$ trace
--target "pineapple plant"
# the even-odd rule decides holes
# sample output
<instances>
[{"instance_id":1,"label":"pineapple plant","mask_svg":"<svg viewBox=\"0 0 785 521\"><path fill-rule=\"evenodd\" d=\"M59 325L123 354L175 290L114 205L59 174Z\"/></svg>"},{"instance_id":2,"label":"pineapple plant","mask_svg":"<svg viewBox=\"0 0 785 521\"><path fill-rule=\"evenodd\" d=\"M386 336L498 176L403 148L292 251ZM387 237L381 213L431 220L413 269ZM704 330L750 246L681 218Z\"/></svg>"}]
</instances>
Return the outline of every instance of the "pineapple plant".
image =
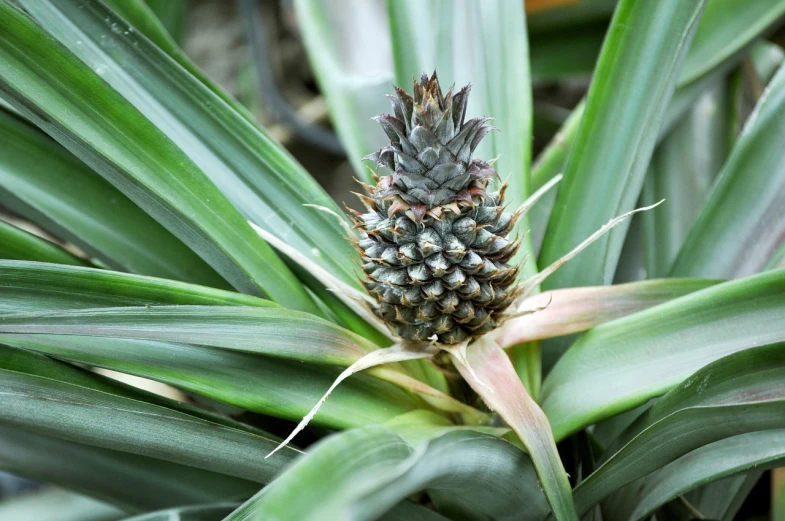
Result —
<instances>
[{"instance_id":1,"label":"pineapple plant","mask_svg":"<svg viewBox=\"0 0 785 521\"><path fill-rule=\"evenodd\" d=\"M296 0L293 10L330 119L363 190L359 210L332 199L251 113L197 68L172 37L182 33L183 5L139 0L0 0L0 468L35 490L0 497L0 519L192 520L578 520L776 519L783 513L785 453L785 277L782 210L785 199L785 53L780 46L785 5L779 0L629 0L434 2L382 0L348 10L332 2ZM293 125L317 154L325 129L309 134L299 119ZM241 2L252 35L258 4Z\"/></svg>"}]
</instances>

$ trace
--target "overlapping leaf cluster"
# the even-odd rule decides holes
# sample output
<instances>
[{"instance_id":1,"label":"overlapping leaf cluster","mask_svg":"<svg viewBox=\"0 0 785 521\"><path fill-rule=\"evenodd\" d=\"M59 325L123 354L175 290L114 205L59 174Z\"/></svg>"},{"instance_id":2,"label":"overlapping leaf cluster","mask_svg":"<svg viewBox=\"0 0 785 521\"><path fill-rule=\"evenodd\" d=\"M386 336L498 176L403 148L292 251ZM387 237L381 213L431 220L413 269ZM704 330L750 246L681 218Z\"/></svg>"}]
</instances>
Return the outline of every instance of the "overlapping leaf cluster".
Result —
<instances>
[{"instance_id":1,"label":"overlapping leaf cluster","mask_svg":"<svg viewBox=\"0 0 785 521\"><path fill-rule=\"evenodd\" d=\"M190 64L155 14L176 24L164 2L133 0L0 0L0 204L15 223L0 222L0 469L60 487L0 504L0 519L22 519L32 512L67 513L75 519L510 520L576 519L587 514L606 520L733 518L766 469L785 466L785 106L785 52L765 38L781 26L785 5L779 0L599 0L555 8L548 2L523 2L390 0L358 15L324 1L296 0L298 21L333 122L359 178L372 182L360 158L385 144L383 134L369 130L368 118L384 110L390 81L406 87L424 71L438 70L442 83L474 84L467 115L494 117L495 128L471 157L495 162L513 209L562 172L561 182L510 232L520 240L521 279L570 251L614 216L666 198L666 203L616 228L563 267L503 325L437 365L425 359L373 367L344 381L319 410L305 443L265 457L315 404L341 371L394 341L363 306L357 264L342 209L241 106ZM593 73L587 93L532 165L532 139L559 111L532 101L532 85ZM95 371L111 370L168 384L189 398L190 404L137 389ZM381 60L364 71L350 55L371 37ZM782 471L775 471L773 510L783 512ZM45 240L15 224L32 223L58 241ZM337 38L337 16L357 41Z\"/></svg>"}]
</instances>

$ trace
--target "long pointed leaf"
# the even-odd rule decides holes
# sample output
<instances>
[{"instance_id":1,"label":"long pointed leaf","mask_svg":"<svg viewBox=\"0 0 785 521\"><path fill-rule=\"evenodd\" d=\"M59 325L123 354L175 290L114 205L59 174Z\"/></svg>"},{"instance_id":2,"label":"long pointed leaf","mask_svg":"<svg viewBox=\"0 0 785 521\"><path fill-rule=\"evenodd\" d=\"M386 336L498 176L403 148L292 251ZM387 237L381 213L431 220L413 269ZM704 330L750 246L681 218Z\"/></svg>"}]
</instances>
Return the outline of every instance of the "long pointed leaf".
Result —
<instances>
[{"instance_id":1,"label":"long pointed leaf","mask_svg":"<svg viewBox=\"0 0 785 521\"><path fill-rule=\"evenodd\" d=\"M761 345L785 340L785 322L781 319L785 310L785 269L717 285L597 327L587 333L568 350L544 381L542 405L552 424L555 436L559 439L586 426L642 404L651 398L662 394L677 385L700 367L729 354Z\"/></svg>"},{"instance_id":2,"label":"long pointed leaf","mask_svg":"<svg viewBox=\"0 0 785 521\"><path fill-rule=\"evenodd\" d=\"M0 312L4 313L64 310L105 307L190 304L199 305L278 307L275 303L252 296L169 280L84 267L75 267L49 263L0 260L0 286L2 293L0 300Z\"/></svg>"},{"instance_id":3,"label":"long pointed leaf","mask_svg":"<svg viewBox=\"0 0 785 521\"><path fill-rule=\"evenodd\" d=\"M227 500L253 494L260 484L208 471L140 455L73 442L15 427L0 426L0 469L41 482L75 491L111 504L128 512L138 512L181 505Z\"/></svg>"},{"instance_id":4,"label":"long pointed leaf","mask_svg":"<svg viewBox=\"0 0 785 521\"><path fill-rule=\"evenodd\" d=\"M720 173L714 188L674 263L671 273L675 276L688 276L737 277L752 274L763 268L781 244L785 226L782 216L782 209L785 204L785 121L785 67L781 67L758 102L727 162Z\"/></svg>"},{"instance_id":5,"label":"long pointed leaf","mask_svg":"<svg viewBox=\"0 0 785 521\"><path fill-rule=\"evenodd\" d=\"M45 135L7 113L0 111L0 202L54 234L79 246L88 253L99 258L107 266L139 273L224 287L229 285L192 251L109 183Z\"/></svg>"},{"instance_id":6,"label":"long pointed leaf","mask_svg":"<svg viewBox=\"0 0 785 521\"><path fill-rule=\"evenodd\" d=\"M607 502L610 521L637 521L647 518L656 509L667 502L680 496L701 485L751 469L757 472L782 465L785 461L785 430L775 429L739 435L715 442L695 450L647 476L634 481L612 496L611 500Z\"/></svg>"},{"instance_id":7,"label":"long pointed leaf","mask_svg":"<svg viewBox=\"0 0 785 521\"><path fill-rule=\"evenodd\" d=\"M651 278L667 276L670 267L707 198L714 180L727 156L726 137L727 127L725 82L721 82L714 88L706 91L696 102L694 107L661 142L652 159L650 170L645 179L641 197L642 204L650 204L665 199L667 203L662 212L651 212L642 215L646 277Z\"/></svg>"},{"instance_id":8,"label":"long pointed leaf","mask_svg":"<svg viewBox=\"0 0 785 521\"><path fill-rule=\"evenodd\" d=\"M297 421L301 419L319 399L341 370L337 368L320 367L310 364L247 353L169 342L85 337L64 335L9 335L0 337L1 343L44 353L62 359L114 370L159 381L248 410ZM365 375L357 375L341 385L320 410L312 423L337 428L345 428L383 422L399 414L425 407L424 403L398 387Z\"/></svg>"},{"instance_id":9,"label":"long pointed leaf","mask_svg":"<svg viewBox=\"0 0 785 521\"><path fill-rule=\"evenodd\" d=\"M599 468L575 488L576 505L582 514L616 489L702 446L727 438L750 432L785 428L785 343L736 353L706 366L664 397L632 425L628 432L606 454Z\"/></svg>"},{"instance_id":10,"label":"long pointed leaf","mask_svg":"<svg viewBox=\"0 0 785 521\"><path fill-rule=\"evenodd\" d=\"M300 284L275 254L253 231L245 220L196 165L141 113L106 83L99 73L107 73L111 66L105 63L92 69L69 53L19 10L4 1L0 3L0 89L6 99L111 182L192 248L236 287L250 293L265 293L291 307L316 311L315 305ZM75 92L91 92L90 98L75 96Z\"/></svg>"},{"instance_id":11,"label":"long pointed leaf","mask_svg":"<svg viewBox=\"0 0 785 521\"><path fill-rule=\"evenodd\" d=\"M53 243L29 233L6 222L0 220L0 259L26 260L56 263L65 265L84 266L88 263L64 250Z\"/></svg>"},{"instance_id":12,"label":"long pointed leaf","mask_svg":"<svg viewBox=\"0 0 785 521\"><path fill-rule=\"evenodd\" d=\"M637 200L649 160L658 136L660 123L673 92L680 68L698 24L706 0L664 0L656 2L639 2L635 0L621 0L614 15L587 98L586 110L568 161L540 254L540 264L550 265L613 216L632 209ZM611 281L620 253L626 226L591 247L578 262L568 264L544 284L548 288L606 284Z\"/></svg>"},{"instance_id":13,"label":"long pointed leaf","mask_svg":"<svg viewBox=\"0 0 785 521\"><path fill-rule=\"evenodd\" d=\"M768 29L783 10L782 4L776 0L755 0L755 10L761 14L761 18L769 20L768 25L761 26L756 23L750 25L746 3L721 0L710 0L706 8L707 13L699 25L696 37L703 44L691 46L677 82L677 87L662 123L660 138L670 129L695 102L702 92L716 83L745 57L741 51ZM535 164L532 173L532 191L537 189L562 170L572 146L585 108L585 104L579 104ZM534 242L539 245L553 203L549 198L537 207L531 217ZM760 43L753 46L753 59L759 59L755 55L755 47L766 47L776 50L776 46ZM723 42L723 45L711 45L710 42ZM765 12L758 11L765 3ZM749 31L750 27L755 27L756 31Z\"/></svg>"},{"instance_id":14,"label":"long pointed leaf","mask_svg":"<svg viewBox=\"0 0 785 521\"><path fill-rule=\"evenodd\" d=\"M280 479L246 503L228 520L277 518L282 520L341 519L357 521L372 521L396 504L415 493L426 490L437 509L445 515L471 519L526 520L542 519L548 509L535 483L535 476L527 457L520 449L493 436L467 431L453 432L434 438L415 449L387 429L374 427L348 431L323 441L282 475ZM302 487L310 490L306 499L301 493Z\"/></svg>"},{"instance_id":15,"label":"long pointed leaf","mask_svg":"<svg viewBox=\"0 0 785 521\"><path fill-rule=\"evenodd\" d=\"M0 352L0 371L3 375L0 385L0 394L4 395L2 424L84 444L128 452L263 483L270 481L299 451L290 448L267 460L263 457L277 441L265 433L163 398L126 387L121 384L49 359L41 355L5 347Z\"/></svg>"},{"instance_id":16,"label":"long pointed leaf","mask_svg":"<svg viewBox=\"0 0 785 521\"><path fill-rule=\"evenodd\" d=\"M699 29L696 34L679 80L681 84L691 83L724 60L736 53L741 46L762 34L778 20L785 12L785 4L778 0L749 0L740 4L733 0L709 0Z\"/></svg>"},{"instance_id":17,"label":"long pointed leaf","mask_svg":"<svg viewBox=\"0 0 785 521\"><path fill-rule=\"evenodd\" d=\"M111 369L160 381L246 409L299 420L328 387L339 370L232 350L226 350L178 343L67 335L5 335L0 342L95 366ZM140 306L177 303L246 306L267 306L267 302L254 297L164 280L91 269L79 269L35 263L0 261L0 312L76 310L101 306ZM391 417L423 405L401 389L367 376L359 375L341 386L317 416L315 422L332 426L345 427L383 422ZM332 330L335 326L300 313L308 321L314 320ZM258 339L249 339L248 345L256 349L263 343ZM301 342L294 331L289 331L292 345ZM405 375L389 369L390 380Z\"/></svg>"},{"instance_id":18,"label":"long pointed leaf","mask_svg":"<svg viewBox=\"0 0 785 521\"><path fill-rule=\"evenodd\" d=\"M467 348L465 359L453 355L453 360L461 374L490 407L500 415L519 437L529 453L538 476L540 484L557 520L577 520L570 484L557 450L549 422L539 407L528 394L505 352L494 342L486 337L482 337Z\"/></svg>"},{"instance_id":19,"label":"long pointed leaf","mask_svg":"<svg viewBox=\"0 0 785 521\"><path fill-rule=\"evenodd\" d=\"M232 306L147 306L139 307L104 308L48 312L4 314L0 316L0 333L41 334L147 340L157 342L176 342L293 359L298 361L333 365L348 365L375 348L368 341L332 323L305 313L279 308Z\"/></svg>"},{"instance_id":20,"label":"long pointed leaf","mask_svg":"<svg viewBox=\"0 0 785 521\"><path fill-rule=\"evenodd\" d=\"M349 283L357 285L355 266L347 260L357 255L343 236L343 229L335 217L304 206L309 204L327 207L340 214L340 209L309 174L277 143L263 130L228 105L205 85L97 0L22 1L45 28L92 68L101 70L103 78L156 127L170 138L244 216L287 242Z\"/></svg>"}]
</instances>

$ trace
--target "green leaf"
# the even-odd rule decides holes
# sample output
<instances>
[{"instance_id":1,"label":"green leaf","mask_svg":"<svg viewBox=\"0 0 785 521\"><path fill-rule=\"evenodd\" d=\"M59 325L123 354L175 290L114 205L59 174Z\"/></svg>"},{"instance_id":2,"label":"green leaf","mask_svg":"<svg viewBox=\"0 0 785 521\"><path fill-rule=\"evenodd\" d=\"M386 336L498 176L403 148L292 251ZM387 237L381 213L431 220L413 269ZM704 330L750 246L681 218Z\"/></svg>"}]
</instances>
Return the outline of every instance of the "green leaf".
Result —
<instances>
[{"instance_id":1,"label":"green leaf","mask_svg":"<svg viewBox=\"0 0 785 521\"><path fill-rule=\"evenodd\" d=\"M599 467L575 488L575 499L579 512L585 512L612 492L694 450L717 441L750 432L785 428L785 343L748 350L730 355L699 370L682 384L667 394L637 420L603 457ZM746 451L751 456L753 451Z\"/></svg>"},{"instance_id":2,"label":"green leaf","mask_svg":"<svg viewBox=\"0 0 785 521\"><path fill-rule=\"evenodd\" d=\"M634 521L645 519L663 504L707 483L751 469L757 472L783 465L785 461L785 430L773 429L734 436L700 447L656 471L631 483L611 496L606 502L609 521L625 520Z\"/></svg>"},{"instance_id":3,"label":"green leaf","mask_svg":"<svg viewBox=\"0 0 785 521\"><path fill-rule=\"evenodd\" d=\"M102 52L103 63L92 63L94 70L62 47L20 11L3 1L0 8L0 91L16 108L42 126L60 142L111 182L193 249L237 288L250 293L264 293L290 307L316 311L315 305L304 289L275 254L255 233L240 214L189 157L127 100L105 82L101 74L109 76L121 69ZM94 48L93 40L84 39L83 48ZM35 2L31 7L37 10L45 6L45 2ZM90 91L90 97L74 95ZM82 39L74 38L69 41L74 45ZM161 105L148 103L148 110ZM121 33L128 29L118 25Z\"/></svg>"},{"instance_id":4,"label":"green leaf","mask_svg":"<svg viewBox=\"0 0 785 521\"><path fill-rule=\"evenodd\" d=\"M334 519L373 520L397 504L399 510L403 499L425 489L438 511L448 516L471 519L526 520L542 519L548 509L536 485L535 476L527 457L520 449L493 436L467 431L449 433L414 448L384 427L370 427L344 432L322 441L296 462L277 480L250 500L227 520L276 518L282 520Z\"/></svg>"},{"instance_id":5,"label":"green leaf","mask_svg":"<svg viewBox=\"0 0 785 521\"><path fill-rule=\"evenodd\" d=\"M708 519L716 519L726 521L732 521L756 484L760 479L764 471L749 471L749 472L716 481L688 493L685 497L690 503Z\"/></svg>"},{"instance_id":6,"label":"green leaf","mask_svg":"<svg viewBox=\"0 0 785 521\"><path fill-rule=\"evenodd\" d=\"M68 335L9 335L3 336L0 342L95 366L103 367L160 381L246 409L298 420L306 413L328 387L339 370L318 367L295 360L289 361L239 351L218 349L175 342L163 342ZM252 297L185 284L99 270L75 269L32 263L7 262L0 263L3 290L0 294L0 311L22 310L30 311L75 310L105 305L119 306L182 303L257 305L266 302ZM340 427L379 423L423 404L401 389L373 378L358 374L339 388L316 418L316 423ZM300 313L307 322L315 320L331 331L349 335L345 339L357 338L328 323ZM255 344L250 338L250 347L257 348L263 344L257 336ZM389 371L390 380L401 374L396 371ZM297 337L294 345L303 340Z\"/></svg>"},{"instance_id":7,"label":"green leaf","mask_svg":"<svg viewBox=\"0 0 785 521\"><path fill-rule=\"evenodd\" d=\"M15 259L57 263L67 265L84 266L88 263L69 253L53 243L29 233L6 222L0 220L0 259Z\"/></svg>"},{"instance_id":8,"label":"green leaf","mask_svg":"<svg viewBox=\"0 0 785 521\"><path fill-rule=\"evenodd\" d=\"M500 131L489 134L478 147L476 156L487 159L498 158L494 166L502 179L510 179L507 200L511 209L520 206L528 196L532 133L532 107L525 14L521 2L475 2L468 0L453 2L431 2L425 5L421 2L388 0L397 83L407 89L412 77L419 78L422 73L436 70L443 84L473 85L467 112L469 116L490 116L494 118L493 124ZM532 250L530 239L525 237L517 259L521 259ZM531 262L523 268L523 275L534 274L535 266ZM527 228L523 218L516 229ZM427 30L415 29L426 25Z\"/></svg>"},{"instance_id":9,"label":"green leaf","mask_svg":"<svg viewBox=\"0 0 785 521\"><path fill-rule=\"evenodd\" d=\"M235 509L237 505L234 503L221 503L210 505L181 507L167 510L148 513L130 518L126 518L122 521L219 521L223 519Z\"/></svg>"},{"instance_id":10,"label":"green leaf","mask_svg":"<svg viewBox=\"0 0 785 521\"><path fill-rule=\"evenodd\" d=\"M97 269L36 262L0 260L0 286L2 293L0 300L0 313L10 313L127 306L170 305L198 305L278 307L275 303L252 296L169 280Z\"/></svg>"},{"instance_id":11,"label":"green leaf","mask_svg":"<svg viewBox=\"0 0 785 521\"><path fill-rule=\"evenodd\" d=\"M782 62L783 51L775 45L759 41L751 46L748 54L738 53L713 71L685 87L677 89L666 117L666 127L674 126L674 133L663 127L664 141L656 151L645 180L639 205L650 204L665 199L663 211L643 214L633 220L614 281L620 282L667 274L676 255L708 195L712 182L725 160L735 138L735 122L736 106L728 105L737 97L734 93L735 78L742 69L738 65L729 82L726 76L727 68L744 57L748 59L740 66L747 70L752 62L762 81L768 81ZM690 108L690 114L670 125L671 116ZM700 96L685 105L683 93L700 92ZM690 175L684 175L685 167Z\"/></svg>"},{"instance_id":12,"label":"green leaf","mask_svg":"<svg viewBox=\"0 0 785 521\"><path fill-rule=\"evenodd\" d=\"M5 498L0 503L0 519L19 521L36 521L44 519L48 521L115 521L125 517L124 513L116 508L99 501L80 495L57 489L49 489L29 493L16 497Z\"/></svg>"},{"instance_id":13,"label":"green leaf","mask_svg":"<svg viewBox=\"0 0 785 521\"><path fill-rule=\"evenodd\" d=\"M666 276L689 230L704 205L715 177L727 157L726 142L726 95L723 83L719 83L700 97L691 111L663 140L655 152L641 193L641 204L649 205L665 199L662 211L644 213L639 216L643 223L646 275L650 278Z\"/></svg>"},{"instance_id":14,"label":"green leaf","mask_svg":"<svg viewBox=\"0 0 785 521\"><path fill-rule=\"evenodd\" d=\"M160 1L128 0L100 0L143 34L153 43L225 102L241 116L254 125L258 126L252 115L239 103L203 73L177 45L176 38L167 23L170 18L177 17L185 18L183 10L187 0L164 0ZM162 14L166 19L161 19Z\"/></svg>"},{"instance_id":15,"label":"green leaf","mask_svg":"<svg viewBox=\"0 0 785 521\"><path fill-rule=\"evenodd\" d=\"M258 125L242 107L195 68L180 50L158 36L153 41L190 74L184 71L130 27L128 33L114 30L128 25L93 0L70 0L66 2L35 2L30 7L49 30L63 36L62 41L83 59L96 67L111 63L117 66L104 71L103 77L157 126L165 131L247 218L274 234L347 283L360 289L355 264L346 260L356 258L356 252L346 239L341 210L297 162ZM299 276L328 306L335 315L354 331L373 337L371 328L311 277L294 267ZM149 28L150 22L141 10L132 10L130 4L121 1L122 12L138 24ZM96 42L97 46L80 46L73 43L80 40ZM305 205L316 205L331 211L333 215Z\"/></svg>"},{"instance_id":16,"label":"green leaf","mask_svg":"<svg viewBox=\"0 0 785 521\"><path fill-rule=\"evenodd\" d=\"M536 470L540 485L557 520L578 520L569 481L558 452L549 423L543 412L527 392L504 350L487 336L481 337L470 345L463 354L452 352L452 360L463 377L482 398L490 408L498 413L518 436L529 454Z\"/></svg>"},{"instance_id":17,"label":"green leaf","mask_svg":"<svg viewBox=\"0 0 785 521\"><path fill-rule=\"evenodd\" d=\"M34 335L41 334L147 340L157 342L177 342L265 355L319 364L347 366L375 348L370 342L332 323L309 314L281 308L234 306L156 306L83 309L49 312L0 314L0 333L10 333Z\"/></svg>"},{"instance_id":18,"label":"green leaf","mask_svg":"<svg viewBox=\"0 0 785 521\"><path fill-rule=\"evenodd\" d=\"M305 46L322 93L328 106L332 122L340 138L356 176L367 183L374 184L368 164L363 163L362 158L382 147L386 141L385 135L371 117L388 110L389 105L384 95L390 93L393 78L389 36L384 9L380 3L370 3L358 4L351 9L335 9L323 2L311 0L298 0L294 3Z\"/></svg>"},{"instance_id":19,"label":"green leaf","mask_svg":"<svg viewBox=\"0 0 785 521\"><path fill-rule=\"evenodd\" d=\"M40 352L62 359L115 370L159 381L248 410L297 421L306 415L339 373L339 368L330 368L236 351L220 350L180 343L85 337L66 335L9 335L0 337L2 343ZM379 423L411 410L424 408L424 404L402 389L375 378L360 374L354 376L342 384L319 411L312 423L337 428L344 428Z\"/></svg>"},{"instance_id":20,"label":"green leaf","mask_svg":"<svg viewBox=\"0 0 785 521\"><path fill-rule=\"evenodd\" d=\"M41 264L0 262L0 273L7 276L7 290L0 301L0 311L5 311L0 330L19 340L17 333L34 340L40 335L80 336L81 341L98 349L106 348L105 339L133 339L150 341L157 344L184 343L213 348L264 355L323 365L348 366L377 347L366 339L332 323L308 314L269 306L267 301L247 296L162 280L95 270L40 269ZM399 366L371 370L377 377L422 394L435 407L455 412L461 410L473 415L477 411L411 378ZM168 350L179 350L175 345Z\"/></svg>"},{"instance_id":21,"label":"green leaf","mask_svg":"<svg viewBox=\"0 0 785 521\"><path fill-rule=\"evenodd\" d=\"M145 274L195 282L226 288L228 284L198 256L110 184L45 135L7 113L0 111L0 202L56 235L77 245L109 267Z\"/></svg>"},{"instance_id":22,"label":"green leaf","mask_svg":"<svg viewBox=\"0 0 785 521\"><path fill-rule=\"evenodd\" d=\"M679 84L685 84L693 81L736 53L746 44L767 31L785 12L785 4L779 0L747 0L741 3L734 0L708 0L701 24L695 36L679 80Z\"/></svg>"},{"instance_id":23,"label":"green leaf","mask_svg":"<svg viewBox=\"0 0 785 521\"><path fill-rule=\"evenodd\" d=\"M264 432L165 398L138 390L52 360L42 355L6 347L0 350L0 393L4 395L3 425L34 432L68 441L136 454L262 483L268 482L300 452L291 448L278 453L273 458L265 459L265 455L277 445L277 440Z\"/></svg>"},{"instance_id":24,"label":"green leaf","mask_svg":"<svg viewBox=\"0 0 785 521\"><path fill-rule=\"evenodd\" d=\"M634 407L666 392L702 366L729 354L756 346L785 340L785 321L780 320L785 311L785 269L717 285L599 326L588 332L567 350L543 383L542 406L551 422L557 440L588 425Z\"/></svg>"},{"instance_id":25,"label":"green leaf","mask_svg":"<svg viewBox=\"0 0 785 521\"><path fill-rule=\"evenodd\" d=\"M551 141L539 156L532 169L532 190L537 190L563 170L585 111L585 101L581 101L575 108ZM718 83L723 82L726 75L744 56L738 55L727 60L693 83L677 86L671 99L663 119L658 138L661 141L697 102L707 89L714 88ZM556 198L556 192L551 191L532 209L530 217L534 244L542 243L546 225ZM774 56L769 52L760 52L761 60L771 63ZM768 45L756 45L751 53L755 57L755 50L765 47L767 51L771 51L774 46Z\"/></svg>"},{"instance_id":26,"label":"green leaf","mask_svg":"<svg viewBox=\"0 0 785 521\"><path fill-rule=\"evenodd\" d=\"M116 506L127 512L139 512L181 505L240 498L255 493L260 484L154 458L69 441L17 428L0 425L0 469L41 482L73 490Z\"/></svg>"},{"instance_id":27,"label":"green leaf","mask_svg":"<svg viewBox=\"0 0 785 521\"><path fill-rule=\"evenodd\" d=\"M740 51L769 27L760 28L757 32L750 33L745 13L746 3L709 0L709 9L716 13L712 5L720 2L725 10L721 17L712 16L699 24L698 30L703 41L716 40L731 43L731 47L719 46L691 46L677 82L677 87L666 112L660 131L661 139L692 106L703 92L717 84L745 56ZM571 149L585 109L585 103L580 103L553 139L539 157L532 170L532 190L538 189L562 170ZM534 243L539 244L542 240L547 222L556 194L552 193L533 209L530 218ZM768 61L770 68L773 55L780 54L775 46L760 42L752 46L751 55L758 66ZM583 2L574 7L584 6ZM551 14L550 10L541 14Z\"/></svg>"},{"instance_id":28,"label":"green leaf","mask_svg":"<svg viewBox=\"0 0 785 521\"><path fill-rule=\"evenodd\" d=\"M446 418L430 411L422 410L415 410L396 417L383 424L410 445L416 447L435 438L451 432L468 430L505 438L515 442L514 437L509 438L510 429L506 427L495 427L484 425L456 425Z\"/></svg>"},{"instance_id":29,"label":"green leaf","mask_svg":"<svg viewBox=\"0 0 785 521\"><path fill-rule=\"evenodd\" d=\"M637 201L645 172L658 136L660 123L673 92L681 65L698 24L706 0L664 0L656 2L639 2L635 0L621 0L614 14L587 97L586 109L567 163L540 254L540 265L549 265L568 252L614 216L631 210ZM617 264L626 230L626 225L589 247L578 262L568 263L544 283L549 288L606 284L610 282Z\"/></svg>"},{"instance_id":30,"label":"green leaf","mask_svg":"<svg viewBox=\"0 0 785 521\"><path fill-rule=\"evenodd\" d=\"M785 110L785 67L780 67L746 124L706 203L674 263L671 273L676 276L740 277L759 271L775 253L780 245L785 228L781 218L781 209L785 201L785 146L785 125L782 115Z\"/></svg>"},{"instance_id":31,"label":"green leaf","mask_svg":"<svg viewBox=\"0 0 785 521\"><path fill-rule=\"evenodd\" d=\"M618 285L562 289L537 294L526 300L522 305L523 309L533 311L520 317L514 318L505 323L496 341L503 347L515 345L519 343L582 332L609 321L625 316L714 285L720 281L681 279L661 279Z\"/></svg>"},{"instance_id":32,"label":"green leaf","mask_svg":"<svg viewBox=\"0 0 785 521\"><path fill-rule=\"evenodd\" d=\"M175 41L179 42L183 39L187 15L189 4L189 0L144 0L145 3L164 27L168 33Z\"/></svg>"}]
</instances>

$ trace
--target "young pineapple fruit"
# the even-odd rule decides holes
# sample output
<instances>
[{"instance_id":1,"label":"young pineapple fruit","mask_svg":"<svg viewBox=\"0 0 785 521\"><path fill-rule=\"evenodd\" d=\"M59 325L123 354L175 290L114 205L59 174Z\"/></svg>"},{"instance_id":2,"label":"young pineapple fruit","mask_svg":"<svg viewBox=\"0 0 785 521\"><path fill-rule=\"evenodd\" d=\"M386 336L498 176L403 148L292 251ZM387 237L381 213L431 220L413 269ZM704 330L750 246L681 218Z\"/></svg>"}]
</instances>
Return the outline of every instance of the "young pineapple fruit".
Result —
<instances>
[{"instance_id":1,"label":"young pineapple fruit","mask_svg":"<svg viewBox=\"0 0 785 521\"><path fill-rule=\"evenodd\" d=\"M485 117L464 121L470 85L453 94L452 88L444 96L435 73L430 79L426 75L414 82L413 97L396 87L397 96L390 96L394 113L376 118L392 143L369 157L392 174L378 179L377 187L366 186L369 196L360 196L369 213L354 215L355 225L363 233L357 245L362 255L366 289L378 303L374 311L401 339L454 344L484 334L496 328L502 314L514 299L517 268L508 264L520 243L506 239L518 216L503 211L504 186L499 192L487 192L488 183L499 176L489 163L471 156L482 139L492 128Z\"/></svg>"}]
</instances>

